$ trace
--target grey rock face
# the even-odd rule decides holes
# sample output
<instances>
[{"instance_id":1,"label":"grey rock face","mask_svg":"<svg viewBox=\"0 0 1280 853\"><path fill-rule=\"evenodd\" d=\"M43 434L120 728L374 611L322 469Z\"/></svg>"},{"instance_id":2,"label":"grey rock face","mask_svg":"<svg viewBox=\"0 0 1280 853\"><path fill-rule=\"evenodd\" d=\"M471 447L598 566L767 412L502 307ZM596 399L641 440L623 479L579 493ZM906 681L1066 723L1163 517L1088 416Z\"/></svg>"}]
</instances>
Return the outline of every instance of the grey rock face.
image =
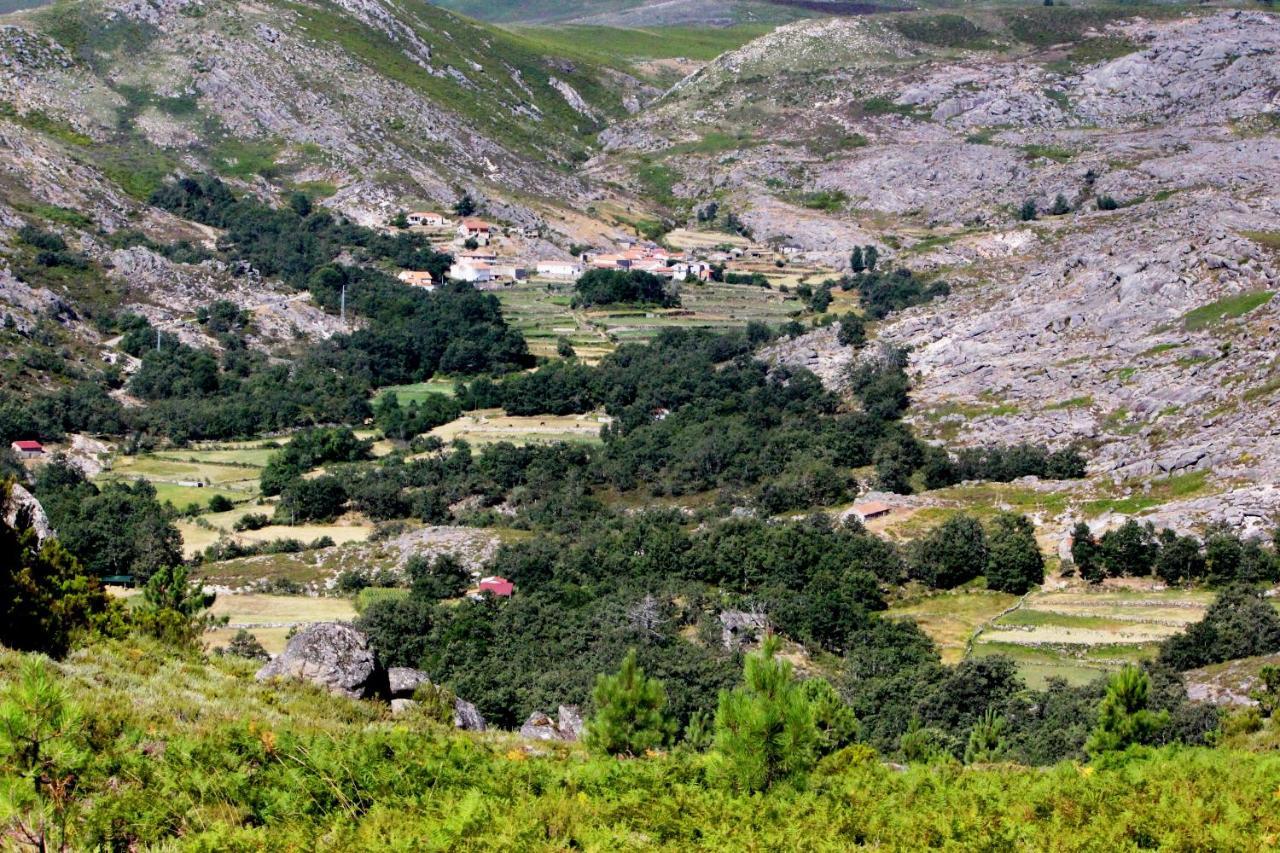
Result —
<instances>
[{"instance_id":1,"label":"grey rock face","mask_svg":"<svg viewBox=\"0 0 1280 853\"><path fill-rule=\"evenodd\" d=\"M485 731L487 727L485 720L474 704L460 699L455 699L454 712L454 722L455 728L466 731Z\"/></svg>"},{"instance_id":2,"label":"grey rock face","mask_svg":"<svg viewBox=\"0 0 1280 853\"><path fill-rule=\"evenodd\" d=\"M279 677L309 681L324 687L333 693L354 698L371 698L385 696L389 693L387 674L380 664L364 633L347 625L336 623L319 623L305 628L290 640L284 652L262 668L255 677L261 681Z\"/></svg>"},{"instance_id":3,"label":"grey rock face","mask_svg":"<svg viewBox=\"0 0 1280 853\"><path fill-rule=\"evenodd\" d=\"M405 667L389 667L387 672L389 687L389 695L394 699L411 699L419 686L430 683L430 679L427 673L417 669Z\"/></svg>"},{"instance_id":4,"label":"grey rock face","mask_svg":"<svg viewBox=\"0 0 1280 853\"><path fill-rule=\"evenodd\" d=\"M391 710L393 715L398 716L419 704L412 699L396 698L391 700L390 704Z\"/></svg>"},{"instance_id":5,"label":"grey rock face","mask_svg":"<svg viewBox=\"0 0 1280 853\"><path fill-rule=\"evenodd\" d=\"M7 504L4 509L4 521L12 527L21 523L29 525L35 532L38 540L41 544L54 533L44 509L37 499L21 485L14 483Z\"/></svg>"},{"instance_id":6,"label":"grey rock face","mask_svg":"<svg viewBox=\"0 0 1280 853\"><path fill-rule=\"evenodd\" d=\"M580 739L585 729L585 722L577 705L560 705L558 709L558 727L565 740L576 741Z\"/></svg>"},{"instance_id":7,"label":"grey rock face","mask_svg":"<svg viewBox=\"0 0 1280 853\"><path fill-rule=\"evenodd\" d=\"M560 740L559 733L555 721L545 713L539 712L533 712L522 726L519 732L521 737L539 740Z\"/></svg>"},{"instance_id":8,"label":"grey rock face","mask_svg":"<svg viewBox=\"0 0 1280 853\"><path fill-rule=\"evenodd\" d=\"M536 740L573 742L579 740L585 728L578 706L562 706L558 708L559 720L552 719L549 715L541 712L533 712L521 728L519 733L523 737Z\"/></svg>"},{"instance_id":9,"label":"grey rock face","mask_svg":"<svg viewBox=\"0 0 1280 853\"><path fill-rule=\"evenodd\" d=\"M723 647L727 651L731 651L740 647L745 643L754 642L768 627L768 620L766 615L762 613L739 611L724 611L719 614L722 630L721 638Z\"/></svg>"}]
</instances>

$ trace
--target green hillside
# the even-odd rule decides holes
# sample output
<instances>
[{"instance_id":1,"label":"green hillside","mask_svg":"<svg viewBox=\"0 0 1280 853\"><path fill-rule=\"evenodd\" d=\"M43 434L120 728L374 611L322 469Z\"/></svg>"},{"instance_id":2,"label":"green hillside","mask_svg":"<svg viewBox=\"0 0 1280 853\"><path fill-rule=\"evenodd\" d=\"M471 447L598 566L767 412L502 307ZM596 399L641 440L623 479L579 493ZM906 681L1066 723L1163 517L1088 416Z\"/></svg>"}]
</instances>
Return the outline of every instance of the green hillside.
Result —
<instances>
[{"instance_id":1,"label":"green hillside","mask_svg":"<svg viewBox=\"0 0 1280 853\"><path fill-rule=\"evenodd\" d=\"M66 802L66 830L73 848L200 850L308 849L313 850L682 850L1010 849L1033 850L1272 850L1280 827L1275 791L1280 783L1280 756L1239 751L1170 748L1135 753L1107 767L1061 764L1048 770L1002 765L918 764L905 771L885 764L866 746L852 746L824 760L805 785L779 785L766 794L745 794L719 783L717 757L684 750L637 759L596 758L577 745L525 742L503 733L455 734L419 714L392 719L383 706L326 696L312 687L256 684L251 661L219 658L207 664L146 643L103 646L76 653L57 668L54 680L80 714L51 742L57 767L92 749ZM15 683L21 663L20 655L0 651L0 682Z\"/></svg>"}]
</instances>

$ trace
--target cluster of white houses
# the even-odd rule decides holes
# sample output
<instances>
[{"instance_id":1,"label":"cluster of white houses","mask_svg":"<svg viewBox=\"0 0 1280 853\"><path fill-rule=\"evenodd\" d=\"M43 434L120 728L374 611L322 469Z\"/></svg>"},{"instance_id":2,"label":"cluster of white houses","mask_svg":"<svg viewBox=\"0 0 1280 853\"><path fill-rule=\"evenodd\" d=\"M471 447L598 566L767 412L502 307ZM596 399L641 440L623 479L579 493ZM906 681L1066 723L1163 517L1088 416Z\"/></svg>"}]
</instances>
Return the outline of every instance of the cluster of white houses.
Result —
<instances>
[{"instance_id":1,"label":"cluster of white houses","mask_svg":"<svg viewBox=\"0 0 1280 853\"><path fill-rule=\"evenodd\" d=\"M501 282L521 281L532 276L551 279L574 280L590 269L610 269L637 270L679 280L690 278L710 280L712 261L694 258L690 253L674 253L655 244L624 241L615 252L584 253L573 259L542 259L530 264L499 256L492 247L500 228L482 219L466 216L455 222L446 215L431 211L415 211L405 215L409 226L437 231L452 229L454 233L454 262L447 274L448 278L481 286ZM441 283L426 271L405 270L399 274L400 281L430 289Z\"/></svg>"}]
</instances>

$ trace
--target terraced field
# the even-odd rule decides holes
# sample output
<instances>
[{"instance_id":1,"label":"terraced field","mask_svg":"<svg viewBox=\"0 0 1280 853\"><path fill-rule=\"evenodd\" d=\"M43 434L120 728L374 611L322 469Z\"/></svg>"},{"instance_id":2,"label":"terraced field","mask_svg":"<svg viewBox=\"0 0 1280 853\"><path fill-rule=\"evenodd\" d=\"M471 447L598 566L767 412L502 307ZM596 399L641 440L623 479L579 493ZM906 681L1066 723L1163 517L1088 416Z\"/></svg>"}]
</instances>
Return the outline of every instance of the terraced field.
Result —
<instances>
[{"instance_id":1,"label":"terraced field","mask_svg":"<svg viewBox=\"0 0 1280 853\"><path fill-rule=\"evenodd\" d=\"M744 327L750 321L761 321L775 326L787 321L804 308L797 298L775 289L719 283L681 284L682 307L677 309L630 309L580 310L571 308L573 284L565 282L532 281L513 285L498 292L505 315L525 336L534 355L554 356L559 338L567 338L580 358L590 363L596 362L620 343L649 340L663 328L702 328L720 330ZM781 283L795 283L797 272L772 270L771 276Z\"/></svg>"},{"instance_id":2,"label":"terraced field","mask_svg":"<svg viewBox=\"0 0 1280 853\"><path fill-rule=\"evenodd\" d=\"M1214 595L1207 591L1128 588L1108 585L1095 589L1080 584L1034 592L1020 600L1013 596L983 591L939 593L890 609L890 616L915 619L938 644L947 663L965 658L1002 654L1013 658L1030 687L1043 687L1050 677L1060 677L1071 683L1083 683L1129 663L1153 656L1160 642L1202 618Z\"/></svg>"}]
</instances>

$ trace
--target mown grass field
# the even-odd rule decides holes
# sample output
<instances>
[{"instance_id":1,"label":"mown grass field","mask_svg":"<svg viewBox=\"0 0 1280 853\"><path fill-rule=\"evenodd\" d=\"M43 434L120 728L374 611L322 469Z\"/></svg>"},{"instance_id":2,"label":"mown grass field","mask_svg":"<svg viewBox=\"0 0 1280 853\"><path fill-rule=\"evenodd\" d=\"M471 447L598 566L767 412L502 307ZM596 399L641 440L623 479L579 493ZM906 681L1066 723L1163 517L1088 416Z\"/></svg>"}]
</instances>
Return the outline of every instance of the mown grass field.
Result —
<instances>
[{"instance_id":1,"label":"mown grass field","mask_svg":"<svg viewBox=\"0 0 1280 853\"><path fill-rule=\"evenodd\" d=\"M441 379L434 379L424 382L395 386L387 386L380 388L375 392L374 397L380 397L394 393L402 406L407 405L411 402L421 403L429 396L433 394L439 394L450 397L455 395L455 383L449 380Z\"/></svg>"},{"instance_id":2,"label":"mown grass field","mask_svg":"<svg viewBox=\"0 0 1280 853\"><path fill-rule=\"evenodd\" d=\"M318 622L352 620L356 615L350 599L341 597L287 596L252 594L223 594L218 596L211 610L212 615L228 617L228 624L204 635L205 646L210 649L224 646L242 628L252 632L270 653L278 653L284 649L288 632L292 628Z\"/></svg>"},{"instance_id":3,"label":"mown grass field","mask_svg":"<svg viewBox=\"0 0 1280 853\"><path fill-rule=\"evenodd\" d=\"M477 445L506 441L514 444L545 443L560 441L598 443L600 429L604 425L603 414L598 412L581 415L555 416L509 416L499 409L484 409L467 413L456 420L430 431L447 443L460 438Z\"/></svg>"}]
</instances>

